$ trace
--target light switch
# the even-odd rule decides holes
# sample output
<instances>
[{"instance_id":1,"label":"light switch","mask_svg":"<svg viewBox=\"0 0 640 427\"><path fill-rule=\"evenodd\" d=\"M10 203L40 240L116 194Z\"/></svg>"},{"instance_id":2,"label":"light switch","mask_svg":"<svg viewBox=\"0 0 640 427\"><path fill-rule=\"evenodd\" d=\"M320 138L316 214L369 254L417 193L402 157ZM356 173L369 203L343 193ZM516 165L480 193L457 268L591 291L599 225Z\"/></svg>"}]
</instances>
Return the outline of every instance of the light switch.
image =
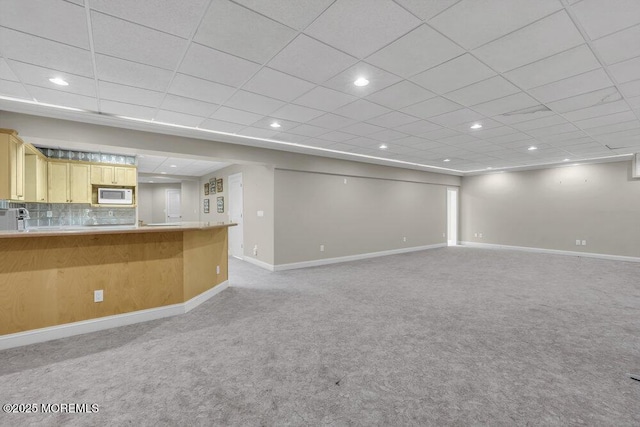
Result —
<instances>
[{"instance_id":1,"label":"light switch","mask_svg":"<svg viewBox=\"0 0 640 427\"><path fill-rule=\"evenodd\" d=\"M257 216L260 217L264 217L264 211L260 210L258 211L257 212Z\"/></svg>"}]
</instances>

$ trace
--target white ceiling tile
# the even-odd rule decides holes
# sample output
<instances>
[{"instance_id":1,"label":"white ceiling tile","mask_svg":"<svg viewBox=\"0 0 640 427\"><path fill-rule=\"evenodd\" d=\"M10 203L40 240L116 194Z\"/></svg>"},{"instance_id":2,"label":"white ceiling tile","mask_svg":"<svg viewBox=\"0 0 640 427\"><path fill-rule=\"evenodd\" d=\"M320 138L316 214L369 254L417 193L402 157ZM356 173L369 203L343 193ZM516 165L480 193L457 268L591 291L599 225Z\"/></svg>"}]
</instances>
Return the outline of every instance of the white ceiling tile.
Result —
<instances>
[{"instance_id":1,"label":"white ceiling tile","mask_svg":"<svg viewBox=\"0 0 640 427\"><path fill-rule=\"evenodd\" d=\"M507 126L499 126L494 128L484 129L479 129L478 132L474 132L474 136L481 139L490 139L501 136L513 134L519 132L511 127Z\"/></svg>"},{"instance_id":2,"label":"white ceiling tile","mask_svg":"<svg viewBox=\"0 0 640 427\"><path fill-rule=\"evenodd\" d=\"M377 2L372 8L370 0L337 0L305 30L306 34L359 58L364 58L406 33L420 24L420 20L393 2Z\"/></svg>"},{"instance_id":3,"label":"white ceiling tile","mask_svg":"<svg viewBox=\"0 0 640 427\"><path fill-rule=\"evenodd\" d=\"M423 20L428 20L435 16L459 1L460 0L441 0L435 1L413 0L397 0L395 1Z\"/></svg>"},{"instance_id":4,"label":"white ceiling tile","mask_svg":"<svg viewBox=\"0 0 640 427\"><path fill-rule=\"evenodd\" d=\"M523 92L520 92L515 94L474 106L474 110L479 112L488 116L493 116L501 114L513 112L538 105L538 102Z\"/></svg>"},{"instance_id":5,"label":"white ceiling tile","mask_svg":"<svg viewBox=\"0 0 640 427\"><path fill-rule=\"evenodd\" d=\"M271 98L245 91L239 90L229 99L223 105L233 108L251 112L263 115L268 115L286 104L284 102Z\"/></svg>"},{"instance_id":6,"label":"white ceiling tile","mask_svg":"<svg viewBox=\"0 0 640 427\"><path fill-rule=\"evenodd\" d=\"M511 125L515 128L522 131L526 131L534 129L542 128L567 123L566 119L559 115L554 115L546 117L522 122Z\"/></svg>"},{"instance_id":7,"label":"white ceiling tile","mask_svg":"<svg viewBox=\"0 0 640 427\"><path fill-rule=\"evenodd\" d=\"M154 66L167 69L175 69L186 47L187 41L178 37L135 24L100 13L92 12L91 16L94 46L95 52ZM132 40L137 41L132 44Z\"/></svg>"},{"instance_id":8,"label":"white ceiling tile","mask_svg":"<svg viewBox=\"0 0 640 427\"><path fill-rule=\"evenodd\" d=\"M160 122L180 125L185 126L196 127L205 120L205 118L176 112L163 110L159 110L156 115L154 119L155 121Z\"/></svg>"},{"instance_id":9,"label":"white ceiling tile","mask_svg":"<svg viewBox=\"0 0 640 427\"><path fill-rule=\"evenodd\" d=\"M552 144L564 143L567 145L584 142L585 138L590 139L590 137L583 131L574 131L560 134L538 137L538 139L544 142ZM568 142L570 141L579 141L577 142Z\"/></svg>"},{"instance_id":10,"label":"white ceiling tile","mask_svg":"<svg viewBox=\"0 0 640 427\"><path fill-rule=\"evenodd\" d=\"M247 127L237 132L238 135L249 136L249 137L260 138L270 139L275 136L278 132L273 130L261 128Z\"/></svg>"},{"instance_id":11,"label":"white ceiling tile","mask_svg":"<svg viewBox=\"0 0 640 427\"><path fill-rule=\"evenodd\" d=\"M609 70L613 76L617 83L624 83L633 80L637 79L640 75L640 56L635 58L612 65L608 67Z\"/></svg>"},{"instance_id":12,"label":"white ceiling tile","mask_svg":"<svg viewBox=\"0 0 640 427\"><path fill-rule=\"evenodd\" d=\"M585 0L575 4L572 8L573 12L584 28L590 38L594 40L630 26L640 23L640 3L636 0L617 0L613 1L601 0Z\"/></svg>"},{"instance_id":13,"label":"white ceiling tile","mask_svg":"<svg viewBox=\"0 0 640 427\"><path fill-rule=\"evenodd\" d=\"M394 73L407 78L462 54L464 50L426 25L422 25L369 57L367 62Z\"/></svg>"},{"instance_id":14,"label":"white ceiling tile","mask_svg":"<svg viewBox=\"0 0 640 427\"><path fill-rule=\"evenodd\" d=\"M417 85L406 80L400 82L376 92L366 97L368 100L392 109L398 109L435 97L435 94Z\"/></svg>"},{"instance_id":15,"label":"white ceiling tile","mask_svg":"<svg viewBox=\"0 0 640 427\"><path fill-rule=\"evenodd\" d=\"M474 120L464 121L457 124L449 125L452 129L474 135L483 133L493 128L500 127L504 127L503 123L484 117L474 118ZM479 129L474 129L470 127L477 124L483 126Z\"/></svg>"},{"instance_id":16,"label":"white ceiling tile","mask_svg":"<svg viewBox=\"0 0 640 427\"><path fill-rule=\"evenodd\" d=\"M583 38L565 11L561 11L483 46L472 52L479 58L499 72L504 72L538 60L584 43Z\"/></svg>"},{"instance_id":17,"label":"white ceiling tile","mask_svg":"<svg viewBox=\"0 0 640 427\"><path fill-rule=\"evenodd\" d=\"M367 123L361 122L343 128L342 131L348 133L361 136L365 136L378 132L385 130L383 129L385 128L378 126Z\"/></svg>"},{"instance_id":18,"label":"white ceiling tile","mask_svg":"<svg viewBox=\"0 0 640 427\"><path fill-rule=\"evenodd\" d=\"M199 128L214 131L228 133L235 133L239 131L245 127L245 125L214 119L207 119L199 125Z\"/></svg>"},{"instance_id":19,"label":"white ceiling tile","mask_svg":"<svg viewBox=\"0 0 640 427\"><path fill-rule=\"evenodd\" d=\"M593 45L595 49L606 64L612 64L632 58L640 56L640 24L629 28L594 41Z\"/></svg>"},{"instance_id":20,"label":"white ceiling tile","mask_svg":"<svg viewBox=\"0 0 640 427\"><path fill-rule=\"evenodd\" d=\"M0 58L0 79L4 80L13 81L19 81L19 80L15 74L10 68L7 62L4 58Z\"/></svg>"},{"instance_id":21,"label":"white ceiling tile","mask_svg":"<svg viewBox=\"0 0 640 427\"><path fill-rule=\"evenodd\" d=\"M314 84L278 71L263 66L243 87L244 89L252 92L289 102L312 89Z\"/></svg>"},{"instance_id":22,"label":"white ceiling tile","mask_svg":"<svg viewBox=\"0 0 640 427\"><path fill-rule=\"evenodd\" d=\"M394 129L411 135L419 135L428 132L436 130L441 128L441 126L435 124L424 120L418 120L418 121L400 126L399 126Z\"/></svg>"},{"instance_id":23,"label":"white ceiling tile","mask_svg":"<svg viewBox=\"0 0 640 427\"><path fill-rule=\"evenodd\" d=\"M97 74L100 80L159 91L165 91L170 83L173 74L171 71L130 61L104 55L95 54Z\"/></svg>"},{"instance_id":24,"label":"white ceiling tile","mask_svg":"<svg viewBox=\"0 0 640 427\"><path fill-rule=\"evenodd\" d=\"M574 121L595 117L617 113L631 110L625 100L621 100L619 101L609 102L586 108L565 113L564 116L567 120Z\"/></svg>"},{"instance_id":25,"label":"white ceiling tile","mask_svg":"<svg viewBox=\"0 0 640 427\"><path fill-rule=\"evenodd\" d=\"M320 86L316 86L315 88L301 96L294 101L295 104L301 105L325 111L331 111L358 99L354 96Z\"/></svg>"},{"instance_id":26,"label":"white ceiling tile","mask_svg":"<svg viewBox=\"0 0 640 427\"><path fill-rule=\"evenodd\" d=\"M418 119L414 117L397 111L394 111L389 113L376 117L370 120L371 123L380 126L387 127L391 128L418 121Z\"/></svg>"},{"instance_id":27,"label":"white ceiling tile","mask_svg":"<svg viewBox=\"0 0 640 427\"><path fill-rule=\"evenodd\" d=\"M490 78L470 85L446 94L447 98L466 106L469 106L499 98L518 92L520 90L501 76L495 76Z\"/></svg>"},{"instance_id":28,"label":"white ceiling tile","mask_svg":"<svg viewBox=\"0 0 640 427\"><path fill-rule=\"evenodd\" d=\"M456 103L441 97L436 97L402 109L402 112L421 118L426 118L442 114L462 108L462 106Z\"/></svg>"},{"instance_id":29,"label":"white ceiling tile","mask_svg":"<svg viewBox=\"0 0 640 427\"><path fill-rule=\"evenodd\" d=\"M271 0L268 2L261 0L236 0L236 2L284 24L300 30L306 27L324 11L334 0L296 0L294 3L289 0Z\"/></svg>"},{"instance_id":30,"label":"white ceiling tile","mask_svg":"<svg viewBox=\"0 0 640 427\"><path fill-rule=\"evenodd\" d=\"M507 125L541 118L554 115L555 113L546 106L539 104L528 107L524 107L520 109L512 111L493 117L493 119Z\"/></svg>"},{"instance_id":31,"label":"white ceiling tile","mask_svg":"<svg viewBox=\"0 0 640 427\"><path fill-rule=\"evenodd\" d=\"M577 121L574 122L575 125L582 129L587 129L624 122L631 121L637 119L632 111L627 111L625 112L617 113L609 115Z\"/></svg>"},{"instance_id":32,"label":"white ceiling tile","mask_svg":"<svg viewBox=\"0 0 640 427\"><path fill-rule=\"evenodd\" d=\"M424 87L434 92L441 94L460 88L495 75L495 72L474 57L467 53L428 70L413 76L411 80Z\"/></svg>"},{"instance_id":33,"label":"white ceiling tile","mask_svg":"<svg viewBox=\"0 0 640 427\"><path fill-rule=\"evenodd\" d=\"M400 145L415 149L429 149L443 146L440 143L431 141L427 139L414 136L409 136L401 139L395 140L394 145Z\"/></svg>"},{"instance_id":34,"label":"white ceiling tile","mask_svg":"<svg viewBox=\"0 0 640 427\"><path fill-rule=\"evenodd\" d=\"M364 62L359 62L351 67L325 82L324 86L331 88L360 97L366 96L402 80L401 78ZM370 81L368 85L359 87L354 85L354 81L361 77L363 77Z\"/></svg>"},{"instance_id":35,"label":"white ceiling tile","mask_svg":"<svg viewBox=\"0 0 640 427\"><path fill-rule=\"evenodd\" d=\"M374 133L368 136L378 141L387 142L395 140L406 137L409 135L389 129Z\"/></svg>"},{"instance_id":36,"label":"white ceiling tile","mask_svg":"<svg viewBox=\"0 0 640 427\"><path fill-rule=\"evenodd\" d=\"M342 132L338 131L334 131L332 132L326 133L322 135L322 139L334 142L341 142L346 141L350 139L354 139L356 136L352 134Z\"/></svg>"},{"instance_id":37,"label":"white ceiling tile","mask_svg":"<svg viewBox=\"0 0 640 427\"><path fill-rule=\"evenodd\" d=\"M226 0L217 0L211 4L196 33L194 41L262 64L270 58L290 41L295 36L296 31L239 5Z\"/></svg>"},{"instance_id":38,"label":"white ceiling tile","mask_svg":"<svg viewBox=\"0 0 640 427\"><path fill-rule=\"evenodd\" d=\"M619 85L619 87L625 97L633 97L640 96L640 79L637 80L628 82L621 85Z\"/></svg>"},{"instance_id":39,"label":"white ceiling tile","mask_svg":"<svg viewBox=\"0 0 640 427\"><path fill-rule=\"evenodd\" d=\"M44 87L49 89L78 94L92 97L96 97L95 79L57 71L42 67L15 61L9 61L12 69L20 76L20 80L26 84ZM62 78L70 84L67 86L61 86L53 84L48 80L51 78Z\"/></svg>"},{"instance_id":40,"label":"white ceiling tile","mask_svg":"<svg viewBox=\"0 0 640 427\"><path fill-rule=\"evenodd\" d=\"M562 4L556 0L539 0L535 1L525 0L487 0L483 1L471 0L463 0L448 9L429 21L429 24L467 49L473 49L522 27L548 15L562 8Z\"/></svg>"},{"instance_id":41,"label":"white ceiling tile","mask_svg":"<svg viewBox=\"0 0 640 427\"><path fill-rule=\"evenodd\" d=\"M250 125L262 119L263 115L251 113L246 111L243 111L223 106L218 109L211 117L212 119L239 124ZM211 123L205 121L202 126L207 126Z\"/></svg>"},{"instance_id":42,"label":"white ceiling tile","mask_svg":"<svg viewBox=\"0 0 640 427\"><path fill-rule=\"evenodd\" d=\"M181 74L176 74L168 92L177 95L216 104L220 104L233 94L234 90L232 87Z\"/></svg>"},{"instance_id":43,"label":"white ceiling tile","mask_svg":"<svg viewBox=\"0 0 640 427\"><path fill-rule=\"evenodd\" d=\"M357 122L353 119L329 113L313 119L308 122L309 124L322 127L329 129L339 129Z\"/></svg>"},{"instance_id":44,"label":"white ceiling tile","mask_svg":"<svg viewBox=\"0 0 640 427\"><path fill-rule=\"evenodd\" d=\"M307 124L303 124L293 128L289 130L289 133L302 135L310 137L315 137L327 133L327 129Z\"/></svg>"},{"instance_id":45,"label":"white ceiling tile","mask_svg":"<svg viewBox=\"0 0 640 427\"><path fill-rule=\"evenodd\" d=\"M304 145L315 147L319 147L322 148L327 147L335 143L334 141L329 141L317 138L309 138L304 141Z\"/></svg>"},{"instance_id":46,"label":"white ceiling tile","mask_svg":"<svg viewBox=\"0 0 640 427\"><path fill-rule=\"evenodd\" d=\"M321 83L349 67L356 61L356 59L333 48L317 41L305 35L301 34L281 51L270 61L268 65L273 68L315 83Z\"/></svg>"},{"instance_id":47,"label":"white ceiling tile","mask_svg":"<svg viewBox=\"0 0 640 427\"><path fill-rule=\"evenodd\" d=\"M92 111L98 111L97 102L95 98L51 89L28 85L25 85L30 94L32 94L35 99L40 102L63 106L82 109Z\"/></svg>"},{"instance_id":48,"label":"white ceiling tile","mask_svg":"<svg viewBox=\"0 0 640 427\"><path fill-rule=\"evenodd\" d=\"M164 94L161 92L152 91L144 89L101 81L98 85L100 98L132 104L153 107L158 107L162 100Z\"/></svg>"},{"instance_id":49,"label":"white ceiling tile","mask_svg":"<svg viewBox=\"0 0 640 427\"><path fill-rule=\"evenodd\" d=\"M167 94L162 102L161 107L163 109L176 112L181 112L192 115L202 117L208 117L218 108L218 104L213 104L193 99L177 96L178 95Z\"/></svg>"},{"instance_id":50,"label":"white ceiling tile","mask_svg":"<svg viewBox=\"0 0 640 427\"><path fill-rule=\"evenodd\" d=\"M529 90L530 94L542 102L547 103L557 100L567 98L605 88L612 86L613 84L606 73L603 69L598 69L576 76L572 77L542 86Z\"/></svg>"},{"instance_id":51,"label":"white ceiling tile","mask_svg":"<svg viewBox=\"0 0 640 427\"><path fill-rule=\"evenodd\" d=\"M589 134L595 137L599 135L623 131L640 128L640 120L633 120L629 121L623 122L598 127L589 129Z\"/></svg>"},{"instance_id":52,"label":"white ceiling tile","mask_svg":"<svg viewBox=\"0 0 640 427\"><path fill-rule=\"evenodd\" d=\"M18 0L3 0L0 15L0 26L14 29L18 31L35 35L47 39L89 50L89 41L86 14L84 7L61 1L41 0L32 0L28 1Z\"/></svg>"},{"instance_id":53,"label":"white ceiling tile","mask_svg":"<svg viewBox=\"0 0 640 427\"><path fill-rule=\"evenodd\" d=\"M437 130L427 132L422 134L422 138L433 140L437 140L448 137L460 135L463 134L454 130L445 128L442 128Z\"/></svg>"},{"instance_id":54,"label":"white ceiling tile","mask_svg":"<svg viewBox=\"0 0 640 427\"><path fill-rule=\"evenodd\" d=\"M276 135L271 139L273 139L286 142L295 143L301 143L309 139L309 137L301 135L297 135L284 132L281 132Z\"/></svg>"},{"instance_id":55,"label":"white ceiling tile","mask_svg":"<svg viewBox=\"0 0 640 427\"><path fill-rule=\"evenodd\" d=\"M482 119L484 115L466 108L446 113L429 118L429 120L440 125L446 126L450 126L462 123L469 122L474 122Z\"/></svg>"},{"instance_id":56,"label":"white ceiling tile","mask_svg":"<svg viewBox=\"0 0 640 427\"><path fill-rule=\"evenodd\" d=\"M477 139L472 136L465 134L461 135L456 135L438 139L438 143L439 142L450 145L458 145L466 143L480 143Z\"/></svg>"},{"instance_id":57,"label":"white ceiling tile","mask_svg":"<svg viewBox=\"0 0 640 427\"><path fill-rule=\"evenodd\" d=\"M30 95L22 84L18 82L5 80L0 79L0 94L6 96L11 97L31 100L32 96Z\"/></svg>"},{"instance_id":58,"label":"white ceiling tile","mask_svg":"<svg viewBox=\"0 0 640 427\"><path fill-rule=\"evenodd\" d=\"M113 101L107 100L100 100L100 112L103 113L128 117L146 120L150 120L154 117L156 110L155 108Z\"/></svg>"},{"instance_id":59,"label":"white ceiling tile","mask_svg":"<svg viewBox=\"0 0 640 427\"><path fill-rule=\"evenodd\" d=\"M563 123L565 124L560 124L552 126L544 127L545 128L532 129L527 131L528 134L534 137L540 137L544 136L560 134L564 133L571 132L578 130L573 124L569 123Z\"/></svg>"},{"instance_id":60,"label":"white ceiling tile","mask_svg":"<svg viewBox=\"0 0 640 427\"><path fill-rule=\"evenodd\" d=\"M380 115L390 112L391 110L363 99L360 99L350 104L348 104L334 111L337 114L357 120L367 120Z\"/></svg>"},{"instance_id":61,"label":"white ceiling tile","mask_svg":"<svg viewBox=\"0 0 640 427\"><path fill-rule=\"evenodd\" d=\"M239 86L250 78L259 68L258 64L243 59L217 50L206 47L196 43L192 43L189 47L185 56L178 70L179 72L212 81L232 86Z\"/></svg>"},{"instance_id":62,"label":"white ceiling tile","mask_svg":"<svg viewBox=\"0 0 640 427\"><path fill-rule=\"evenodd\" d=\"M89 77L93 77L93 65L90 52L87 50L59 43L23 33L0 27L0 50L7 59L14 59L23 62L46 67L57 70L85 76Z\"/></svg>"},{"instance_id":63,"label":"white ceiling tile","mask_svg":"<svg viewBox=\"0 0 640 427\"><path fill-rule=\"evenodd\" d=\"M313 119L323 114L322 111L306 107L290 104L283 107L272 113L272 116L289 120L303 123Z\"/></svg>"},{"instance_id":64,"label":"white ceiling tile","mask_svg":"<svg viewBox=\"0 0 640 427\"><path fill-rule=\"evenodd\" d=\"M510 71L503 75L526 90L527 89L539 86L599 68L601 65L587 45L585 44L579 46Z\"/></svg>"},{"instance_id":65,"label":"white ceiling tile","mask_svg":"<svg viewBox=\"0 0 640 427\"><path fill-rule=\"evenodd\" d=\"M577 110L601 104L620 100L622 97L616 88L612 86L607 88L594 91L571 97L548 103L546 105L554 111L560 113Z\"/></svg>"},{"instance_id":66,"label":"white ceiling tile","mask_svg":"<svg viewBox=\"0 0 640 427\"><path fill-rule=\"evenodd\" d=\"M637 109L635 108L640 108L640 96L635 96L637 97L630 97L626 98L627 101L632 108Z\"/></svg>"},{"instance_id":67,"label":"white ceiling tile","mask_svg":"<svg viewBox=\"0 0 640 427\"><path fill-rule=\"evenodd\" d=\"M91 8L119 18L179 36L187 39L193 32L208 4L208 0L189 0L188 8L182 3L171 0L147 0L143 1L117 0L88 0Z\"/></svg>"}]
</instances>

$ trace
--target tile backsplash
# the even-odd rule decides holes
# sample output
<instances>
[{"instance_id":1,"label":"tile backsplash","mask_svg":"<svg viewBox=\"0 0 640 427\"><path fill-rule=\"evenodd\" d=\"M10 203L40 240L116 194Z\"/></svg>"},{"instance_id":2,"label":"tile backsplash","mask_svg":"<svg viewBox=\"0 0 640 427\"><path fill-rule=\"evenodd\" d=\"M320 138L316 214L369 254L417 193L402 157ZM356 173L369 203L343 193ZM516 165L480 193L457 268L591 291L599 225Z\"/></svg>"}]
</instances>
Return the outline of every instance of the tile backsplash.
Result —
<instances>
[{"instance_id":1,"label":"tile backsplash","mask_svg":"<svg viewBox=\"0 0 640 427\"><path fill-rule=\"evenodd\" d=\"M30 218L27 222L27 227L87 226L94 225L134 225L136 222L136 212L134 207L93 207L89 204L70 204L24 203L14 204L13 202L11 207L25 207L29 212Z\"/></svg>"}]
</instances>

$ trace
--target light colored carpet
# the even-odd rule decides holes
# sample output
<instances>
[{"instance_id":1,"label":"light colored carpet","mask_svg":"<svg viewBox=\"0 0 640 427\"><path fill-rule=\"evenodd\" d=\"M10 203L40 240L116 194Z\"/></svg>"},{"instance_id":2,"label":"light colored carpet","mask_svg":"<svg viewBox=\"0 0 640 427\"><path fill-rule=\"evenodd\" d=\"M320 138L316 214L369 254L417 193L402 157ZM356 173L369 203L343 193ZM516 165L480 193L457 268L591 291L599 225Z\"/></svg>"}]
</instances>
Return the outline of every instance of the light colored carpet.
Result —
<instances>
[{"instance_id":1,"label":"light colored carpet","mask_svg":"<svg viewBox=\"0 0 640 427\"><path fill-rule=\"evenodd\" d=\"M563 256L465 248L447 248L274 274L232 259L230 266L232 287L186 315L0 352L0 403L98 403L97 414L0 414L0 425L218 425L225 426L300 425L561 425L640 426L640 382L632 380L627 373L640 373L640 264Z\"/></svg>"}]
</instances>

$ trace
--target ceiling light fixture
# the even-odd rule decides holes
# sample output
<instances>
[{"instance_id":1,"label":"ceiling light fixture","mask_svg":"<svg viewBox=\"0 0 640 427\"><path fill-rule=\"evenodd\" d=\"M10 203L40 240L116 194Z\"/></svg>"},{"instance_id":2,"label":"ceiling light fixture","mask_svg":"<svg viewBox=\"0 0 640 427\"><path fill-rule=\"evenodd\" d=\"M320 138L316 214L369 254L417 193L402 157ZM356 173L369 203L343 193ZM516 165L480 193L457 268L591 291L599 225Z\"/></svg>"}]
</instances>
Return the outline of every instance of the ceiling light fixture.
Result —
<instances>
[{"instance_id":1,"label":"ceiling light fixture","mask_svg":"<svg viewBox=\"0 0 640 427\"><path fill-rule=\"evenodd\" d=\"M274 122L269 125L273 128L280 128L281 126L278 122Z\"/></svg>"},{"instance_id":2,"label":"ceiling light fixture","mask_svg":"<svg viewBox=\"0 0 640 427\"><path fill-rule=\"evenodd\" d=\"M488 170L492 170L494 168L490 167L485 168Z\"/></svg>"},{"instance_id":3,"label":"ceiling light fixture","mask_svg":"<svg viewBox=\"0 0 640 427\"><path fill-rule=\"evenodd\" d=\"M59 77L55 77L57 78L50 78L49 81L57 85L64 86L68 86L69 84L69 83L65 81L65 80Z\"/></svg>"},{"instance_id":4,"label":"ceiling light fixture","mask_svg":"<svg viewBox=\"0 0 640 427\"><path fill-rule=\"evenodd\" d=\"M359 77L354 81L354 85L358 86L359 87L367 86L369 84L369 80L363 77Z\"/></svg>"},{"instance_id":5,"label":"ceiling light fixture","mask_svg":"<svg viewBox=\"0 0 640 427\"><path fill-rule=\"evenodd\" d=\"M175 168L178 166L176 165L170 165L171 168Z\"/></svg>"},{"instance_id":6,"label":"ceiling light fixture","mask_svg":"<svg viewBox=\"0 0 640 427\"><path fill-rule=\"evenodd\" d=\"M571 160L569 158L565 158L563 161L563 162L567 162Z\"/></svg>"},{"instance_id":7,"label":"ceiling light fixture","mask_svg":"<svg viewBox=\"0 0 640 427\"><path fill-rule=\"evenodd\" d=\"M448 159L444 159L443 162L450 162L451 160L447 158Z\"/></svg>"},{"instance_id":8,"label":"ceiling light fixture","mask_svg":"<svg viewBox=\"0 0 640 427\"><path fill-rule=\"evenodd\" d=\"M161 172L161 174L167 174L167 172L163 172L165 171Z\"/></svg>"},{"instance_id":9,"label":"ceiling light fixture","mask_svg":"<svg viewBox=\"0 0 640 427\"><path fill-rule=\"evenodd\" d=\"M535 146L530 146L529 148L528 146L528 151L532 151L537 150L537 147Z\"/></svg>"},{"instance_id":10,"label":"ceiling light fixture","mask_svg":"<svg viewBox=\"0 0 640 427\"><path fill-rule=\"evenodd\" d=\"M477 123L473 124L470 128L475 130L478 129L482 128L482 125L480 123Z\"/></svg>"},{"instance_id":11,"label":"ceiling light fixture","mask_svg":"<svg viewBox=\"0 0 640 427\"><path fill-rule=\"evenodd\" d=\"M386 149L389 147L385 144L382 144L378 147L381 149Z\"/></svg>"}]
</instances>

